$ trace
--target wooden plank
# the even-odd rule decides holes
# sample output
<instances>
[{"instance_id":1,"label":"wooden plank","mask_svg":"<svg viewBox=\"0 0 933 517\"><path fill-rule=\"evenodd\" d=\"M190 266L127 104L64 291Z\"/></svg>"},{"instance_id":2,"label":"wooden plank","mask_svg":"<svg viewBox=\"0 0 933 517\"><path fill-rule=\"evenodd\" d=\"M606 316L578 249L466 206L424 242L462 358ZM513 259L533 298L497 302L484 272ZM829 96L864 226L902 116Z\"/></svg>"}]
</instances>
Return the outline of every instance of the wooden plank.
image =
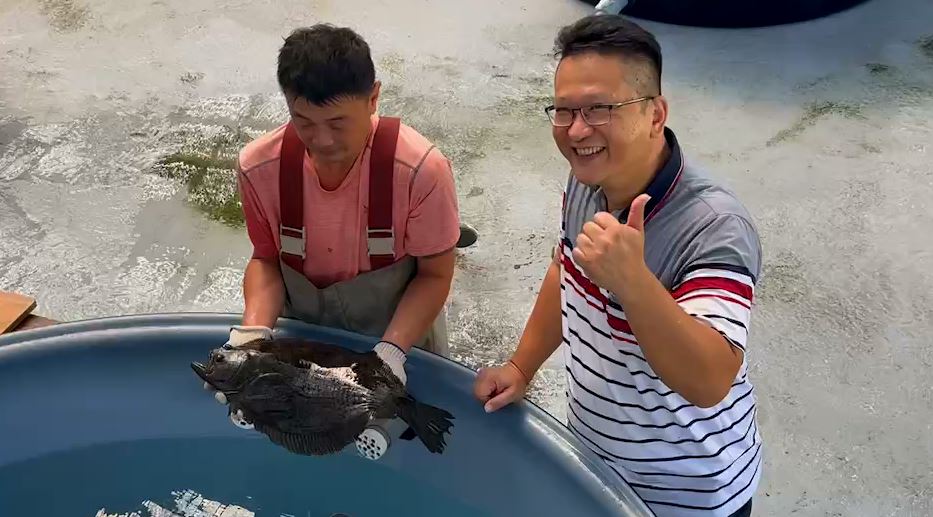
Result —
<instances>
[{"instance_id":1,"label":"wooden plank","mask_svg":"<svg viewBox=\"0 0 933 517\"><path fill-rule=\"evenodd\" d=\"M0 291L0 334L7 333L20 325L36 306L36 302L33 298L16 293Z\"/></svg>"}]
</instances>

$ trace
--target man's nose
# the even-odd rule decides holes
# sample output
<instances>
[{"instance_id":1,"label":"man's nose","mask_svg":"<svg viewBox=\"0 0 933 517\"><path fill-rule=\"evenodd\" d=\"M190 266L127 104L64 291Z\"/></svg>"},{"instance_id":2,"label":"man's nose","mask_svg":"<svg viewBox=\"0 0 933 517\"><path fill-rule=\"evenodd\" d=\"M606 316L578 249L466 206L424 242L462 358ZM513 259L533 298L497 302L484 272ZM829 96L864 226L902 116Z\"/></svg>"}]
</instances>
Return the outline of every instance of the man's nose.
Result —
<instances>
[{"instance_id":1,"label":"man's nose","mask_svg":"<svg viewBox=\"0 0 933 517\"><path fill-rule=\"evenodd\" d=\"M333 146L335 143L334 135L328 128L316 128L309 131L309 140L311 144L310 147L321 148L327 148Z\"/></svg>"},{"instance_id":2,"label":"man's nose","mask_svg":"<svg viewBox=\"0 0 933 517\"><path fill-rule=\"evenodd\" d=\"M573 140L578 141L590 136L593 132L593 127L586 123L581 112L573 112L573 119L570 126L567 129L569 137Z\"/></svg>"}]
</instances>

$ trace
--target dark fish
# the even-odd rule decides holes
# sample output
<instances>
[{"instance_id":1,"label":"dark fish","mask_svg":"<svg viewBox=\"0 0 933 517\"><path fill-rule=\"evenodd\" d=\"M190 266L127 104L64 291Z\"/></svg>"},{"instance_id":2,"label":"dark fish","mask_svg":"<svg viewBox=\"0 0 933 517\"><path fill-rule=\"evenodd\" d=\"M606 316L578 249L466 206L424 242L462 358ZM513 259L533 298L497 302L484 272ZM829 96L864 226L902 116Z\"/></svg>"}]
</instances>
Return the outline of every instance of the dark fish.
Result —
<instances>
[{"instance_id":1,"label":"dark fish","mask_svg":"<svg viewBox=\"0 0 933 517\"><path fill-rule=\"evenodd\" d=\"M453 416L447 411L416 401L374 351L360 353L338 346L292 338L277 338L272 340L256 340L237 348L220 348L211 352L208 364L192 363L192 367L199 377L226 396L231 412L240 410L255 429L267 435L272 442L298 454L320 455L338 452L354 441L371 420L401 418L432 453L442 453L446 445L444 435L452 426Z\"/></svg>"}]
</instances>

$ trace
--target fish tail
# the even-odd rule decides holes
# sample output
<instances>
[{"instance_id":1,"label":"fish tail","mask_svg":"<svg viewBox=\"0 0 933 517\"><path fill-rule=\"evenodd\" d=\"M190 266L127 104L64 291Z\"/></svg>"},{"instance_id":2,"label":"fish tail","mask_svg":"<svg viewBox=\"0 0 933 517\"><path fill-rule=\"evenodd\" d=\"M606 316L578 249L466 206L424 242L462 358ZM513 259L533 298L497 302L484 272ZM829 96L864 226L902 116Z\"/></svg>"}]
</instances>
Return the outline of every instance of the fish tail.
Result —
<instances>
[{"instance_id":1,"label":"fish tail","mask_svg":"<svg viewBox=\"0 0 933 517\"><path fill-rule=\"evenodd\" d=\"M409 425L431 453L442 453L446 445L444 437L444 433L448 432L453 425L451 421L455 418L447 411L415 400L409 396L398 398L398 413L400 418Z\"/></svg>"}]
</instances>

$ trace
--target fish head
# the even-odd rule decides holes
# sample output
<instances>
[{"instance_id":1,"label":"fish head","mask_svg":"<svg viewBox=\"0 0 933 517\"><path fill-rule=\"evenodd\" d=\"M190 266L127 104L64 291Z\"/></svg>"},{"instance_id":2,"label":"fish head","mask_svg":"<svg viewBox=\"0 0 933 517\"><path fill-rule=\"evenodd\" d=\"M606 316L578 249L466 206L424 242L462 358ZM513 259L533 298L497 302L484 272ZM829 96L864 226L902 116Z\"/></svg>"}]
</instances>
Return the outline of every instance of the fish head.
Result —
<instances>
[{"instance_id":1,"label":"fish head","mask_svg":"<svg viewBox=\"0 0 933 517\"><path fill-rule=\"evenodd\" d=\"M261 354L257 350L229 347L223 347L213 350L210 354L209 360L206 365L198 362L193 362L191 365L196 374L203 380L219 391L233 391L241 384L246 365L252 358Z\"/></svg>"}]
</instances>

